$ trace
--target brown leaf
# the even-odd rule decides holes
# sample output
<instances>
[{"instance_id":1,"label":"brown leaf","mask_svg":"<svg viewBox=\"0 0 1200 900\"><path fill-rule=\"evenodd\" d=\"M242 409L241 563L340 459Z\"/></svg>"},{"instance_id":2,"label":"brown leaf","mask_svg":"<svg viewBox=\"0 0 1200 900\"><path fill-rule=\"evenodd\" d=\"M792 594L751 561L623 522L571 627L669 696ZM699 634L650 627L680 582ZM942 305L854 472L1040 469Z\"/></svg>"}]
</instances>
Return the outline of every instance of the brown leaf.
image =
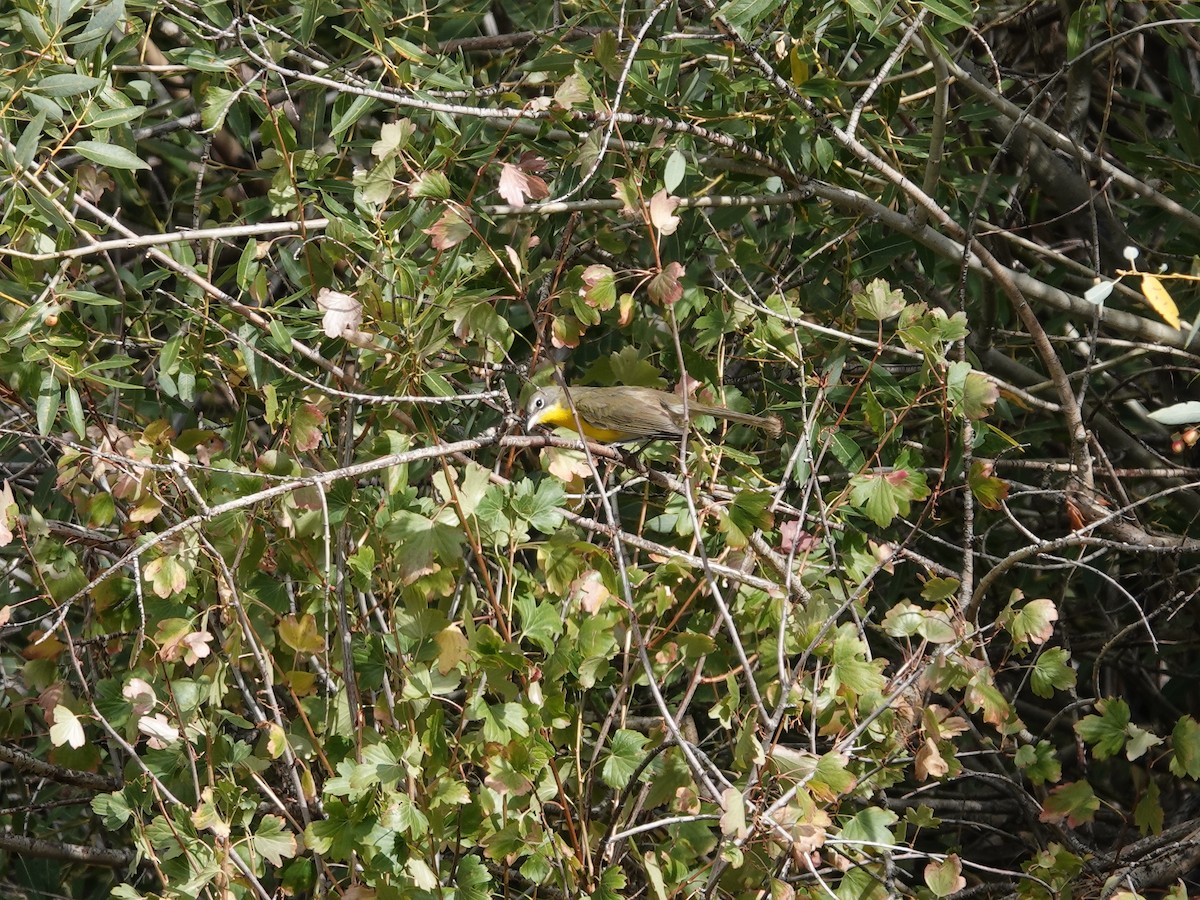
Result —
<instances>
[{"instance_id":1,"label":"brown leaf","mask_svg":"<svg viewBox=\"0 0 1200 900\"><path fill-rule=\"evenodd\" d=\"M939 752L936 744L931 738L927 738L917 752L915 759L915 774L918 781L924 781L930 778L940 778L946 775L949 770L949 766Z\"/></svg>"}]
</instances>

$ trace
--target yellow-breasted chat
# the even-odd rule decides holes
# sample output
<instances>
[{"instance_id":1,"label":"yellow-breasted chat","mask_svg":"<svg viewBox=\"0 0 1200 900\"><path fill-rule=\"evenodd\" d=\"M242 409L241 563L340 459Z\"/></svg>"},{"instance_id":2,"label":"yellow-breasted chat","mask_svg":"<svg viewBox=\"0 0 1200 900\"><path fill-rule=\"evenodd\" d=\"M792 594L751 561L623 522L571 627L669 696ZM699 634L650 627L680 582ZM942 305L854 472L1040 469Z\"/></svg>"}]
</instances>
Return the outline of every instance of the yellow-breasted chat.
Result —
<instances>
[{"instance_id":1,"label":"yellow-breasted chat","mask_svg":"<svg viewBox=\"0 0 1200 900\"><path fill-rule=\"evenodd\" d=\"M777 438L783 431L783 422L776 416L760 416L739 412L721 406L689 401L685 412L683 398L671 393L646 387L626 386L600 387L568 387L550 386L538 390L530 399L527 406L527 431L539 426L561 427L578 432L581 424L585 438L603 443L612 443L624 441L679 438L683 434L687 420L699 416L711 416L760 429Z\"/></svg>"}]
</instances>

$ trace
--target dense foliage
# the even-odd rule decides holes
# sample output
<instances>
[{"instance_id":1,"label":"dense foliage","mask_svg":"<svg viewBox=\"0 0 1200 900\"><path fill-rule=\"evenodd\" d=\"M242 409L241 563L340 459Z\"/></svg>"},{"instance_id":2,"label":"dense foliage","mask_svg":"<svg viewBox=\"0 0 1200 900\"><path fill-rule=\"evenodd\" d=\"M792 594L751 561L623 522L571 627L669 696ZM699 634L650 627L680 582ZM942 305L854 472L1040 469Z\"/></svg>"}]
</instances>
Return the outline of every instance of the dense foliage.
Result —
<instances>
[{"instance_id":1,"label":"dense foliage","mask_svg":"<svg viewBox=\"0 0 1200 900\"><path fill-rule=\"evenodd\" d=\"M0 7L0 536L2 648L0 894L30 897L615 898L1186 895L1200 852L1197 568L1200 471L1196 468L1200 223L1200 8L1185 4L776 2L488 3L16 0ZM579 384L651 386L785 420L782 438L701 416L683 442L585 448L570 433L525 434L524 398L556 377Z\"/></svg>"}]
</instances>

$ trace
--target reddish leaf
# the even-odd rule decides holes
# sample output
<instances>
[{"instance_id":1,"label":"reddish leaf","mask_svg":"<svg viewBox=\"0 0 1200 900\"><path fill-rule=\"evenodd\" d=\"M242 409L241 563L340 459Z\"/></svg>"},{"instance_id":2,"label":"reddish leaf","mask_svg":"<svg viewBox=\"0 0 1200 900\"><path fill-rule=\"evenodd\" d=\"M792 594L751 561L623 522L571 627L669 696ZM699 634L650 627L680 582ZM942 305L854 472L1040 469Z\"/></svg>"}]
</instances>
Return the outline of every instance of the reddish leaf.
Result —
<instances>
[{"instance_id":1,"label":"reddish leaf","mask_svg":"<svg viewBox=\"0 0 1200 900\"><path fill-rule=\"evenodd\" d=\"M657 275L651 280L648 286L648 293L653 301L670 306L675 303L682 297L683 289L680 279L685 271L683 266L677 262L671 262Z\"/></svg>"},{"instance_id":2,"label":"reddish leaf","mask_svg":"<svg viewBox=\"0 0 1200 900\"><path fill-rule=\"evenodd\" d=\"M1088 782L1082 780L1065 784L1051 791L1039 816L1040 821L1048 823L1057 823L1066 820L1072 828L1091 821L1098 810L1100 803Z\"/></svg>"},{"instance_id":3,"label":"reddish leaf","mask_svg":"<svg viewBox=\"0 0 1200 900\"><path fill-rule=\"evenodd\" d=\"M432 237L432 246L438 250L450 249L463 241L473 233L472 225L469 215L453 206L446 209L435 224L423 231Z\"/></svg>"}]
</instances>

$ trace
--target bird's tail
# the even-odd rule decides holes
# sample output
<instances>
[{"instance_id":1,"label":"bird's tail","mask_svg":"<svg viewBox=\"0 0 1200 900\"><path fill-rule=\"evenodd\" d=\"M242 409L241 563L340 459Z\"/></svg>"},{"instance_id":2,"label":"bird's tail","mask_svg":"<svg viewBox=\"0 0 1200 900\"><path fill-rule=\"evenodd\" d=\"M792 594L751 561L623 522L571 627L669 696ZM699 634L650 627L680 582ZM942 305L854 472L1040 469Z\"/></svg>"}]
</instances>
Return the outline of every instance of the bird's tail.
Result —
<instances>
[{"instance_id":1,"label":"bird's tail","mask_svg":"<svg viewBox=\"0 0 1200 900\"><path fill-rule=\"evenodd\" d=\"M723 407L693 406L692 410L697 413L709 414L733 422L760 429L772 437L777 438L783 434L783 421L778 416L772 415L764 417L740 412Z\"/></svg>"}]
</instances>

